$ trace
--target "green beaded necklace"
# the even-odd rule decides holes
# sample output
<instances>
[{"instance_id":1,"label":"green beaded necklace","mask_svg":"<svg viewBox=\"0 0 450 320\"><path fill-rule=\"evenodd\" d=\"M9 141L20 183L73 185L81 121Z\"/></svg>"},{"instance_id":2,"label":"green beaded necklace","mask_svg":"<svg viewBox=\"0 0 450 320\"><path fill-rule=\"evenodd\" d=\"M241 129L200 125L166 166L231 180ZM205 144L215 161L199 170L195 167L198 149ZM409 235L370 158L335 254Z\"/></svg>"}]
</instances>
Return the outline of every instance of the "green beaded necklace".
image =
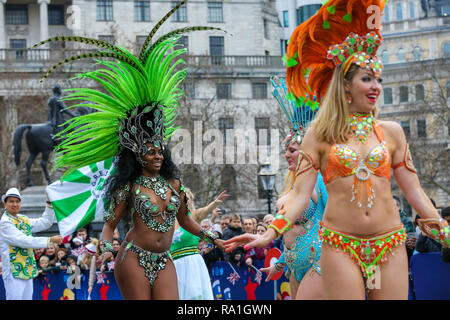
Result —
<instances>
[{"instance_id":1,"label":"green beaded necklace","mask_svg":"<svg viewBox=\"0 0 450 320\"><path fill-rule=\"evenodd\" d=\"M373 128L373 123L375 122L374 118L372 114L352 113L350 116L350 127L357 141L364 143L366 142L369 135Z\"/></svg>"}]
</instances>

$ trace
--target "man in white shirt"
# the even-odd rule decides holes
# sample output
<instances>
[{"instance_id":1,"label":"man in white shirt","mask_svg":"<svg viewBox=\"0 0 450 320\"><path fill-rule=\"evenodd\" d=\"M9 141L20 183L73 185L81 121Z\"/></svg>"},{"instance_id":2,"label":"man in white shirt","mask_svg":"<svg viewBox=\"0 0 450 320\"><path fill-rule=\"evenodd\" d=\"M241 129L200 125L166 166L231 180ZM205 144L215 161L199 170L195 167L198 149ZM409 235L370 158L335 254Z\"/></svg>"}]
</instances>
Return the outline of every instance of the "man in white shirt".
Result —
<instances>
[{"instance_id":1,"label":"man in white shirt","mask_svg":"<svg viewBox=\"0 0 450 320\"><path fill-rule=\"evenodd\" d=\"M24 215L19 214L21 207L21 196L17 188L11 188L2 197L2 201L5 206L4 212L0 219L0 252L2 263L2 272L6 293L6 300L31 300L33 295L33 278L37 276L37 267L34 255L33 248L48 248L51 242L59 244L63 241L60 235L49 237L33 237L31 233L43 231L51 227L55 220L55 215L50 203L51 202L47 202L47 206L42 216L37 219L29 219Z\"/></svg>"}]
</instances>

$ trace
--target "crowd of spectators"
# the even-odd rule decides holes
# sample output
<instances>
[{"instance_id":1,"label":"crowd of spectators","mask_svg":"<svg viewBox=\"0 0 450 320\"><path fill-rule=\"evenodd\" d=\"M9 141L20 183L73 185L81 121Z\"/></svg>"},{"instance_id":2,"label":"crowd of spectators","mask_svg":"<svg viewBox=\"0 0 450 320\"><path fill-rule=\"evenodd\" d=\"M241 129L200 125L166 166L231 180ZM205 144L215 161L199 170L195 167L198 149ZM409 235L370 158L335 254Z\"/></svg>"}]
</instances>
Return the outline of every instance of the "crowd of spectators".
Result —
<instances>
[{"instance_id":1,"label":"crowd of spectators","mask_svg":"<svg viewBox=\"0 0 450 320\"><path fill-rule=\"evenodd\" d=\"M274 217L272 214L268 214L262 219L257 219L256 217L246 216L243 219L238 213L220 215L220 221L216 222L219 218L220 210L213 213L211 219L205 219L201 221L201 226L215 233L220 239L227 240L239 235L246 233L257 234L262 234L267 231L267 227L272 221ZM238 266L253 265L254 260L264 260L268 250L274 247L281 249L282 242L278 239L267 246L263 248L255 248L245 251L243 247L238 247L230 253L200 240L199 247L200 252L203 257L208 268L217 261L226 261Z\"/></svg>"},{"instance_id":2,"label":"crowd of spectators","mask_svg":"<svg viewBox=\"0 0 450 320\"><path fill-rule=\"evenodd\" d=\"M80 272L88 271L89 276L89 287L88 292L90 293L94 284L98 274L114 270L114 261L121 244L120 232L116 229L114 233L114 238L112 242L114 251L111 259L103 263L100 259L101 254L100 249L99 240L93 237L89 237L86 228L80 228L74 233L69 241L60 245L52 244L49 248L43 249L34 249L34 252L38 267L38 277L44 277L49 274L55 274L60 272L71 273L77 272L77 267Z\"/></svg>"}]
</instances>

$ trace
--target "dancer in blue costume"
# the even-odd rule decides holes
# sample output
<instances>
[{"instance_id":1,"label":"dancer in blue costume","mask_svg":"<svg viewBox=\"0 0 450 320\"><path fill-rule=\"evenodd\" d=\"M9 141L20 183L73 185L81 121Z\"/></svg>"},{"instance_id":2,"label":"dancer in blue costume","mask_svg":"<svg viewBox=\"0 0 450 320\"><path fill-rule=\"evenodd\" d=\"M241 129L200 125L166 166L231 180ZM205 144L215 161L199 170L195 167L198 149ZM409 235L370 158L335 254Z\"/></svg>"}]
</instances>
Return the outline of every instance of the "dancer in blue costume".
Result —
<instances>
[{"instance_id":1,"label":"dancer in blue costume","mask_svg":"<svg viewBox=\"0 0 450 320\"><path fill-rule=\"evenodd\" d=\"M175 267L177 275L179 296L180 300L214 300L209 273L204 260L198 249L200 238L188 232L176 223L174 235L172 239L171 254ZM190 217L198 223L202 220L225 200L229 195L224 191L213 201L205 207L196 209L194 205L194 197L190 189L186 188L186 193L188 200L188 205L190 213Z\"/></svg>"},{"instance_id":2,"label":"dancer in blue costume","mask_svg":"<svg viewBox=\"0 0 450 320\"><path fill-rule=\"evenodd\" d=\"M319 173L316 185L308 207L294 224L291 230L287 231L284 235L283 241L285 250L279 260L272 267L260 269L269 273L266 281L269 281L274 274L283 270L286 264L288 268L291 298L296 299L323 299L320 266L321 245L318 238L319 222L321 221L327 200L327 192L322 177ZM286 149L285 156L289 168L289 172L285 180L283 188L284 192L281 193L277 202L277 210L282 209L288 194L294 186L299 158L303 157L299 152L302 138L310 121L314 118L315 112L307 105L298 106L286 98L287 90L283 79L271 79L274 89L274 95L290 122L291 131L283 142Z\"/></svg>"}]
</instances>

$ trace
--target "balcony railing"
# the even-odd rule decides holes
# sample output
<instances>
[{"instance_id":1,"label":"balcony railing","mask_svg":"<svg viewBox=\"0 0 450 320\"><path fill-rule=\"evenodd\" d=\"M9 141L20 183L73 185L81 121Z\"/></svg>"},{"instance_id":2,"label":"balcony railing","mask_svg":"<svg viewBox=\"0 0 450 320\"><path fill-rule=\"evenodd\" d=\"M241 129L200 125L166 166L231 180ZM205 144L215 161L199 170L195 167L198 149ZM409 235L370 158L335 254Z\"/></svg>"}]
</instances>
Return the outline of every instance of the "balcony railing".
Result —
<instances>
[{"instance_id":1,"label":"balcony railing","mask_svg":"<svg viewBox=\"0 0 450 320\"><path fill-rule=\"evenodd\" d=\"M69 57L83 53L94 51L92 50L78 49L80 50L68 49L61 50L59 49L0 49L0 71L13 71L16 69L39 69L45 66L49 66ZM196 68L202 71L213 71L227 70L236 68L263 69L279 69L281 70L285 68L284 64L280 56L211 56L187 55L184 58L189 68ZM72 64L85 64L87 59L83 59L85 60L72 62Z\"/></svg>"}]
</instances>

